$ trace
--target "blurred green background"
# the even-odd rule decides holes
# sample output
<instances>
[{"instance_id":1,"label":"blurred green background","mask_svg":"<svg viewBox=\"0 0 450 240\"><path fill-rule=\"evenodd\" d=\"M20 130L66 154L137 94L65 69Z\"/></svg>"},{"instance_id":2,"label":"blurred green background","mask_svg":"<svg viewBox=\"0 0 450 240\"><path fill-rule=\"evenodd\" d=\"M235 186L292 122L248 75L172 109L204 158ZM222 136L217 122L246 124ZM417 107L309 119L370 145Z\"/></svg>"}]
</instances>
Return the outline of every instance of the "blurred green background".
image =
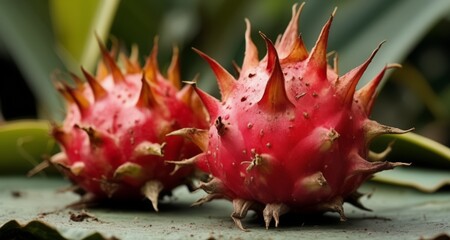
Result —
<instances>
[{"instance_id":1,"label":"blurred green background","mask_svg":"<svg viewBox=\"0 0 450 240\"><path fill-rule=\"evenodd\" d=\"M118 40L125 51L129 50L133 44L138 44L142 63L149 53L155 36L160 36L159 53L160 68L163 73L169 64L173 44L180 47L183 80L190 80L199 72L199 86L217 96L217 87L212 73L207 64L192 51L191 47L198 48L217 60L232 73L232 62L241 63L244 49L244 18L249 18L252 24L252 36L260 51L261 58L265 53L264 44L257 31L262 31L273 40L284 30L291 16L291 6L302 1L240 0L218 0L212 1L190 0L143 0L139 1L121 0L0 0L0 64L2 75L0 83L0 104L3 119L8 120L30 118L62 120L64 113L64 106L52 83L51 74L55 71L79 73L79 67L83 66L93 73L99 54L95 33L109 45L112 38ZM313 46L320 30L334 8L338 8L329 39L329 51L338 51L341 74L362 63L381 41L387 41L365 74L360 86L372 78L386 63L401 63L404 68L390 71L375 107L372 118L385 124L407 129L415 126L415 132L449 146L450 86L450 0L425 1L421 0L371 0L367 1L353 0L309 0L306 4L300 19L300 31L309 49Z\"/></svg>"}]
</instances>

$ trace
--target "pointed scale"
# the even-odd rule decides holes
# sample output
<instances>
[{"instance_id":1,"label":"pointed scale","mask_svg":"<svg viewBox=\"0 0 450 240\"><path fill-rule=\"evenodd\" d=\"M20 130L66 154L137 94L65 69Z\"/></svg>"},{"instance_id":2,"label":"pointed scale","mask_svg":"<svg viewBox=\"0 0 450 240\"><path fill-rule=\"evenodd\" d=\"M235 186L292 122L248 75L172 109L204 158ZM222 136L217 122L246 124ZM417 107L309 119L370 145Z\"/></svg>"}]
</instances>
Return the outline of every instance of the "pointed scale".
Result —
<instances>
[{"instance_id":1,"label":"pointed scale","mask_svg":"<svg viewBox=\"0 0 450 240\"><path fill-rule=\"evenodd\" d=\"M374 57L381 47L384 42L381 42L378 46L372 53L368 59L364 63L357 67L353 69L341 77L336 81L336 90L338 94L342 97L344 104L349 104L352 102L356 89L356 87L363 74L364 73Z\"/></svg>"},{"instance_id":2,"label":"pointed scale","mask_svg":"<svg viewBox=\"0 0 450 240\"><path fill-rule=\"evenodd\" d=\"M211 125L213 123L219 115L220 103L217 99L205 92L200 89L194 84L193 86L195 91L206 109L209 115Z\"/></svg>"},{"instance_id":3,"label":"pointed scale","mask_svg":"<svg viewBox=\"0 0 450 240\"><path fill-rule=\"evenodd\" d=\"M100 147L103 143L104 137L100 132L96 130L92 127L84 127L79 125L75 125L75 128L82 130L88 135L90 144L93 147Z\"/></svg>"},{"instance_id":4,"label":"pointed scale","mask_svg":"<svg viewBox=\"0 0 450 240\"><path fill-rule=\"evenodd\" d=\"M122 51L119 56L122 62L124 63L125 67L126 73L131 74L139 73L142 72L141 66L140 65L138 61L138 56L139 52L138 47L135 43L132 47L130 57L127 57Z\"/></svg>"},{"instance_id":5,"label":"pointed scale","mask_svg":"<svg viewBox=\"0 0 450 240\"><path fill-rule=\"evenodd\" d=\"M373 120L371 120L367 119L364 123L363 125L365 136L366 143L368 144L376 137L385 134L403 134L414 130L414 128L408 129L409 130L404 130L389 126L383 125Z\"/></svg>"},{"instance_id":6,"label":"pointed scale","mask_svg":"<svg viewBox=\"0 0 450 240\"><path fill-rule=\"evenodd\" d=\"M355 97L360 103L363 107L367 115L370 115L377 94L376 91L383 78L386 71L386 70L394 68L401 68L401 64L390 64L385 66L381 72L363 87L360 89L355 93Z\"/></svg>"},{"instance_id":7,"label":"pointed scale","mask_svg":"<svg viewBox=\"0 0 450 240\"><path fill-rule=\"evenodd\" d=\"M267 52L267 62L266 71L269 72L270 76L266 86L262 98L257 103L269 109L276 111L280 111L284 110L289 107L294 107L294 105L288 98L285 87L285 81L284 77L279 61L278 57L277 52L273 44L264 34L260 33L263 38L266 42Z\"/></svg>"},{"instance_id":8,"label":"pointed scale","mask_svg":"<svg viewBox=\"0 0 450 240\"><path fill-rule=\"evenodd\" d=\"M74 73L69 73L72 79L74 80L75 84L75 88L71 88L70 92L71 91L73 91L73 94L78 97L79 100L86 99L88 103L90 101L85 97L85 93L84 92L86 88L86 85L84 81L78 76Z\"/></svg>"},{"instance_id":9,"label":"pointed scale","mask_svg":"<svg viewBox=\"0 0 450 240\"><path fill-rule=\"evenodd\" d=\"M85 113L89 108L90 107L90 103L89 102L80 91L78 91L63 83L62 84L66 92L69 94L79 109L81 114Z\"/></svg>"},{"instance_id":10,"label":"pointed scale","mask_svg":"<svg viewBox=\"0 0 450 240\"><path fill-rule=\"evenodd\" d=\"M52 122L51 125L51 133L50 133L53 137L53 138L57 140L59 144L60 144L65 148L67 148L71 140L71 134L65 132L62 126L58 126L57 124Z\"/></svg>"},{"instance_id":11,"label":"pointed scale","mask_svg":"<svg viewBox=\"0 0 450 240\"><path fill-rule=\"evenodd\" d=\"M257 48L252 40L251 35L251 26L250 22L246 17L245 21L246 25L245 38L245 53L243 62L242 69L237 72L240 72L245 73L247 70L258 66L259 62L258 56L258 52Z\"/></svg>"},{"instance_id":12,"label":"pointed scale","mask_svg":"<svg viewBox=\"0 0 450 240\"><path fill-rule=\"evenodd\" d=\"M158 53L158 45L159 39L160 38L156 37L154 38L153 47L150 55L147 59L144 68L145 78L147 81L156 83L157 81L157 77L159 73L159 67L157 59Z\"/></svg>"},{"instance_id":13,"label":"pointed scale","mask_svg":"<svg viewBox=\"0 0 450 240\"><path fill-rule=\"evenodd\" d=\"M173 53L171 62L167 71L167 77L170 83L178 90L182 89L181 88L181 78L179 60L179 51L178 47L174 46L173 49Z\"/></svg>"},{"instance_id":14,"label":"pointed scale","mask_svg":"<svg viewBox=\"0 0 450 240\"><path fill-rule=\"evenodd\" d=\"M75 102L71 95L67 90L65 86L66 85L59 81L54 81L54 86L57 91L61 94L68 103L75 103Z\"/></svg>"},{"instance_id":15,"label":"pointed scale","mask_svg":"<svg viewBox=\"0 0 450 240\"><path fill-rule=\"evenodd\" d=\"M204 119L206 124L206 121L207 123L209 118L207 112L202 101L199 97L195 91L195 82L197 82L198 77L198 73L191 82L185 81L185 85L177 94L177 98L179 99L192 109L196 117L197 115L198 119Z\"/></svg>"},{"instance_id":16,"label":"pointed scale","mask_svg":"<svg viewBox=\"0 0 450 240\"><path fill-rule=\"evenodd\" d=\"M335 8L329 19L326 23L322 29L318 39L310 54L308 58L306 67L307 71L304 75L307 76L312 76L316 75L317 78L323 81L327 80L326 76L327 68L327 55L326 50L327 52L328 38L331 24L335 15L337 8Z\"/></svg>"},{"instance_id":17,"label":"pointed scale","mask_svg":"<svg viewBox=\"0 0 450 240\"><path fill-rule=\"evenodd\" d=\"M291 51L288 56L282 59L280 59L280 62L283 64L293 62L293 63L302 61L308 58L308 54L309 54L305 46L301 36L298 36L295 41Z\"/></svg>"},{"instance_id":18,"label":"pointed scale","mask_svg":"<svg viewBox=\"0 0 450 240\"><path fill-rule=\"evenodd\" d=\"M101 81L104 79L110 74L108 69L107 62L102 58L97 65L97 69L96 71L95 78L99 80L97 81ZM119 48L117 39L113 38L112 44L112 48L109 55L111 56L115 56ZM98 35L94 36L96 37L98 43L101 43L101 41Z\"/></svg>"},{"instance_id":19,"label":"pointed scale","mask_svg":"<svg viewBox=\"0 0 450 240\"><path fill-rule=\"evenodd\" d=\"M352 177L359 175L368 176L381 171L386 170L392 169L399 166L408 166L411 164L399 162L387 162L389 161L372 162L368 161L360 156L358 153L352 152L351 152L348 158L351 162L349 165L351 167L349 167L346 180L350 179Z\"/></svg>"},{"instance_id":20,"label":"pointed scale","mask_svg":"<svg viewBox=\"0 0 450 240\"><path fill-rule=\"evenodd\" d=\"M193 128L181 128L183 129L176 130L166 135L169 136L181 136L197 145L204 153L208 150L208 141L209 139L208 130L199 129Z\"/></svg>"},{"instance_id":21,"label":"pointed scale","mask_svg":"<svg viewBox=\"0 0 450 240\"><path fill-rule=\"evenodd\" d=\"M103 61L104 61L106 66L111 73L113 77L113 79L116 84L121 82L125 82L125 79L120 69L117 65L111 54L108 51L105 46L101 41L97 35L98 46L99 45L101 52Z\"/></svg>"},{"instance_id":22,"label":"pointed scale","mask_svg":"<svg viewBox=\"0 0 450 240\"><path fill-rule=\"evenodd\" d=\"M74 80L76 87L77 90L82 91L83 91L85 86L83 81L82 81L80 77L79 77L75 74L74 73L70 73L71 78Z\"/></svg>"},{"instance_id":23,"label":"pointed scale","mask_svg":"<svg viewBox=\"0 0 450 240\"><path fill-rule=\"evenodd\" d=\"M159 181L155 180L151 180L147 182L146 182L144 186L141 188L141 192L150 200L155 211L158 212L158 202L160 193L164 188L163 184Z\"/></svg>"},{"instance_id":24,"label":"pointed scale","mask_svg":"<svg viewBox=\"0 0 450 240\"><path fill-rule=\"evenodd\" d=\"M137 107L146 108L152 108L158 106L158 102L151 88L150 83L146 81L145 77L145 73L144 73L141 80L142 84L141 89L138 100L137 99L136 105Z\"/></svg>"},{"instance_id":25,"label":"pointed scale","mask_svg":"<svg viewBox=\"0 0 450 240\"><path fill-rule=\"evenodd\" d=\"M192 106L192 100L194 92L194 88L190 84L186 84L177 94L178 99L179 99L183 102L188 106Z\"/></svg>"},{"instance_id":26,"label":"pointed scale","mask_svg":"<svg viewBox=\"0 0 450 240\"><path fill-rule=\"evenodd\" d=\"M83 68L81 68L81 70L87 81L93 93L95 101L97 101L103 98L108 94L107 92L99 82Z\"/></svg>"},{"instance_id":27,"label":"pointed scale","mask_svg":"<svg viewBox=\"0 0 450 240\"><path fill-rule=\"evenodd\" d=\"M97 65L96 73L95 75L96 79L100 79L98 80L100 81L106 78L109 74L108 67L107 69L106 65L103 60L100 60Z\"/></svg>"},{"instance_id":28,"label":"pointed scale","mask_svg":"<svg viewBox=\"0 0 450 240\"><path fill-rule=\"evenodd\" d=\"M299 32L298 27L299 23L299 17L304 6L306 2L303 2L297 9L297 4L294 4L292 8L292 16L290 21L278 44L276 44L276 47L279 52L280 59L284 59L288 56L293 54L293 52L302 52L298 50L304 50L303 52L307 54L306 50L301 40L298 36ZM303 58L306 59L307 55Z\"/></svg>"},{"instance_id":29,"label":"pointed scale","mask_svg":"<svg viewBox=\"0 0 450 240\"><path fill-rule=\"evenodd\" d=\"M207 61L216 76L218 85L221 93L222 98L222 102L225 102L229 95L233 90L236 84L236 82L235 78L216 61L204 53L197 49L193 48L193 50L199 54L203 59Z\"/></svg>"}]
</instances>

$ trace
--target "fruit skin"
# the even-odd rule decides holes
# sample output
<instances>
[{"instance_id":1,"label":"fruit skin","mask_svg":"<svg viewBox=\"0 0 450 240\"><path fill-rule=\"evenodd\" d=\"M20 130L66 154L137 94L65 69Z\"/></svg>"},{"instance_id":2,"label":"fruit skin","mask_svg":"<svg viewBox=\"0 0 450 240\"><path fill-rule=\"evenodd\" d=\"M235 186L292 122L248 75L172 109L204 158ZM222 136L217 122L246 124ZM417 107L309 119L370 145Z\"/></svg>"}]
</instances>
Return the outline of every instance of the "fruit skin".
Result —
<instances>
[{"instance_id":1,"label":"fruit skin","mask_svg":"<svg viewBox=\"0 0 450 240\"><path fill-rule=\"evenodd\" d=\"M237 80L215 61L202 52L196 50L210 65L216 76L222 97L220 101L195 87L210 116L210 129L204 130L191 128L175 131L170 135L178 135L193 140L204 152L193 158L185 160L184 164L195 163L203 170L211 174L211 180L199 186L209 194L195 203L200 204L218 198L224 198L233 201L234 211L231 216L239 228L244 229L241 222L250 209L262 214L267 228L273 219L278 227L279 216L287 212L311 213L331 211L339 213L341 220L345 220L343 203L348 202L365 210L359 201L361 194L357 192L358 187L376 172L408 164L383 161L384 156L389 152L390 147L383 153L371 153L368 148L371 141L378 135L389 133L399 134L407 131L382 125L368 118L376 96L376 89L386 70L397 65L388 65L369 83L356 92L356 85L379 48L375 50L366 62L345 74L339 77L336 61L334 67L327 64L327 39L334 12L323 28L314 47L308 52L298 34L298 21L302 6L293 5L292 18L283 35L273 44L264 34L260 33L267 45L267 54L262 60L258 60L258 52L250 36L250 24L247 20L245 57Z\"/></svg>"},{"instance_id":2,"label":"fruit skin","mask_svg":"<svg viewBox=\"0 0 450 240\"><path fill-rule=\"evenodd\" d=\"M62 82L57 82L57 87L67 102L67 113L62 125L53 124L52 135L59 144L62 150L51 158L51 162L55 165L76 185L83 191L82 203L108 199L122 201L138 200L145 197L152 201L154 209L158 211L157 204L160 194L169 194L172 189L188 182L195 168L191 167L174 172L174 165L165 163L168 161L177 161L199 154L199 149L191 142L165 134L180 128L194 126L201 128L207 125L206 115L201 103L191 86L187 85L181 88L180 75L178 63L178 51L175 47L171 64L166 77L160 73L157 61L157 38L155 38L154 46L145 66L141 67L137 60L137 48L133 48L132 55L128 58L121 52L119 57L124 66L124 70L120 69L114 58L118 48L112 48L111 53L99 42L103 60L98 64L97 76L93 76L82 68L86 83L72 73L76 87L72 87Z\"/></svg>"}]
</instances>

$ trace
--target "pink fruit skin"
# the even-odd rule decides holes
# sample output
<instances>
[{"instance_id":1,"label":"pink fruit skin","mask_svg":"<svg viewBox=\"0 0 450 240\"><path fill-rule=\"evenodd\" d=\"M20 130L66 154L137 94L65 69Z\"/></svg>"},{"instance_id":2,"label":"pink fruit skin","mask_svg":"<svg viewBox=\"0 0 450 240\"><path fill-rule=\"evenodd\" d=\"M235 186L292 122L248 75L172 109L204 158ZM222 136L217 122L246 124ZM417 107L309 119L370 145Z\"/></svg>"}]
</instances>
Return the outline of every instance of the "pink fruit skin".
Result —
<instances>
[{"instance_id":1,"label":"pink fruit skin","mask_svg":"<svg viewBox=\"0 0 450 240\"><path fill-rule=\"evenodd\" d=\"M145 67L141 68L135 59L124 58L128 64L124 71L120 70L112 57L100 43L104 60L99 65L98 76L95 77L83 70L87 82L82 82L78 77L73 76L77 86L73 88L65 84L58 85L58 89L68 102L67 114L62 126L54 126L52 133L63 150L52 158L52 162L62 170L74 184L80 187L89 197L95 199L134 200L147 197L151 200L156 210L159 192L167 193L174 188L189 181L194 169L189 167L174 172L174 165L165 161L177 161L194 156L201 151L193 143L173 136L165 136L170 132L180 128L194 126L201 128L206 126L207 120L201 104L192 87L187 85L181 89L180 84L178 64L178 52L175 51L168 79L161 75L156 64L157 41Z\"/></svg>"},{"instance_id":2,"label":"pink fruit skin","mask_svg":"<svg viewBox=\"0 0 450 240\"><path fill-rule=\"evenodd\" d=\"M244 229L241 222L250 208L263 214L267 228L274 217L277 226L280 215L289 211L304 213L332 211L340 213L341 219L345 219L342 204L347 201L363 208L357 199L361 196L357 191L360 185L376 172L404 164L383 161L381 154L371 153L368 148L371 140L381 134L406 132L399 129L382 125L368 119L376 94L376 89L386 70L397 65L388 65L366 86L356 92L356 85L379 48L375 50L366 62L345 74L339 77L337 66L328 66L326 54L328 35L334 13L325 25L314 47L308 52L298 34L298 18L303 5L298 8L295 4L292 11L292 19L282 37L274 44L261 32L267 47L267 55L259 61L256 48L250 37L250 25L247 20L245 57L237 80L214 60L200 51L196 50L209 64L216 75L222 97L221 102L199 89L195 89L206 107L210 116L210 127L208 131L198 130L194 136L193 131L177 131L176 134L195 140L205 152L190 160L212 175L212 180L199 186L210 194L196 203L200 204L219 197L233 201L234 210L232 217L239 228Z\"/></svg>"}]
</instances>

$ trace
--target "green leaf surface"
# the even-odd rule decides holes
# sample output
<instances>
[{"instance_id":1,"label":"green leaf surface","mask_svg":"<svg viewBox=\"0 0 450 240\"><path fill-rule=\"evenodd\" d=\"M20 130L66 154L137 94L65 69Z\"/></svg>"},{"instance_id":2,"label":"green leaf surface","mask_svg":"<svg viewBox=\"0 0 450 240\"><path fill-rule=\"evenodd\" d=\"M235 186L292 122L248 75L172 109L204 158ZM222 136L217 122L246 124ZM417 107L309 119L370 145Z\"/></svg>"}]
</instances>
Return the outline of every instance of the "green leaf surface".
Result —
<instances>
[{"instance_id":1,"label":"green leaf surface","mask_svg":"<svg viewBox=\"0 0 450 240\"><path fill-rule=\"evenodd\" d=\"M393 161L409 162L415 165L440 168L450 170L450 148L431 139L412 132L405 133L407 134L391 135L389 134L381 136L375 139L371 146L374 151L378 152L383 150L390 142L394 142L392 151L388 156L388 160Z\"/></svg>"},{"instance_id":2,"label":"green leaf surface","mask_svg":"<svg viewBox=\"0 0 450 240\"><path fill-rule=\"evenodd\" d=\"M445 170L431 169L415 167L402 167L391 170L378 173L375 176L372 180L388 183L412 187L424 192L434 192L438 190L447 185L450 185L450 170Z\"/></svg>"},{"instance_id":3,"label":"green leaf surface","mask_svg":"<svg viewBox=\"0 0 450 240\"><path fill-rule=\"evenodd\" d=\"M444 0L427 1L417 0L381 1L373 1L378 3L367 4L367 1L350 0L345 3L349 5L339 11L336 17L336 28L332 34L337 34L336 38L337 44L336 49L339 53L340 65L342 69L347 70L359 65L381 41L386 40L386 42L371 64L371 68L368 68L358 86L363 86L377 74L386 64L395 62L401 63L418 43L438 21L448 17L450 10L450 1ZM347 24L350 26L356 26L353 32L346 31ZM359 23L356 13L364 23ZM365 14L370 17L361 17ZM374 4L380 6L374 8ZM341 21L339 25L337 21Z\"/></svg>"},{"instance_id":4,"label":"green leaf surface","mask_svg":"<svg viewBox=\"0 0 450 240\"><path fill-rule=\"evenodd\" d=\"M427 194L411 189L379 184L365 184L360 190L370 194L361 201L374 212L364 212L348 205L344 205L348 221L340 222L337 214L326 214L321 217L303 217L281 216L280 227L266 230L261 222L251 214L242 222L251 232L243 232L236 227L229 216L232 210L231 203L223 200L217 200L199 207L190 207L190 204L200 197L204 196L204 192L195 192L191 194L183 187L175 190L172 198L163 202L158 213L153 212L150 207L123 206L119 208L105 207L85 210L91 217L78 221L73 221L72 214L79 214L82 210L65 209L66 205L75 201L79 198L71 193L56 191L69 183L61 179L43 178L26 179L21 177L1 177L0 182L0 230L2 234L14 224L13 219L22 226L22 231L29 222L40 231L50 231L51 234L56 234L50 229L56 229L63 238L74 240L83 239L96 233L108 238L114 237L122 240L157 239L296 239L300 236L304 239L413 239L424 238L428 239L441 234L450 234L450 192L443 191L432 194ZM59 235L50 235L55 238Z\"/></svg>"},{"instance_id":5,"label":"green leaf surface","mask_svg":"<svg viewBox=\"0 0 450 240\"><path fill-rule=\"evenodd\" d=\"M74 70L78 70L80 65L92 72L98 59L99 51L98 45L95 37L96 33L103 42L108 37L110 28L114 18L120 0L70 0L66 1L50 0L49 4L52 23L56 36L61 46L63 54L61 54L69 68Z\"/></svg>"},{"instance_id":6,"label":"green leaf surface","mask_svg":"<svg viewBox=\"0 0 450 240\"><path fill-rule=\"evenodd\" d=\"M433 140L417 134L411 132L398 135L383 135L374 140L372 144L372 150L379 152L383 150L389 143L394 142L392 151L388 156L386 160L411 163L411 166L398 168L392 170L380 172L376 174L373 180L386 183L412 187L424 192L433 192L438 190L447 185L450 185L450 149L447 147Z\"/></svg>"},{"instance_id":7,"label":"green leaf surface","mask_svg":"<svg viewBox=\"0 0 450 240\"><path fill-rule=\"evenodd\" d=\"M0 175L25 174L41 162L45 156L50 156L56 152L57 148L56 144L50 133L50 122L43 120L23 120L10 121L0 124Z\"/></svg>"},{"instance_id":8,"label":"green leaf surface","mask_svg":"<svg viewBox=\"0 0 450 240\"><path fill-rule=\"evenodd\" d=\"M0 1L0 41L3 41L8 54L10 54L21 71L34 94L37 100L38 107L41 111L41 118L57 120L62 118L63 104L52 84L50 80L51 73L58 69L64 69L64 66L57 55L55 49L55 44L47 15L47 1ZM17 81L14 79L9 79L8 76L3 76L1 81ZM21 93L16 93L19 98Z\"/></svg>"}]
</instances>

